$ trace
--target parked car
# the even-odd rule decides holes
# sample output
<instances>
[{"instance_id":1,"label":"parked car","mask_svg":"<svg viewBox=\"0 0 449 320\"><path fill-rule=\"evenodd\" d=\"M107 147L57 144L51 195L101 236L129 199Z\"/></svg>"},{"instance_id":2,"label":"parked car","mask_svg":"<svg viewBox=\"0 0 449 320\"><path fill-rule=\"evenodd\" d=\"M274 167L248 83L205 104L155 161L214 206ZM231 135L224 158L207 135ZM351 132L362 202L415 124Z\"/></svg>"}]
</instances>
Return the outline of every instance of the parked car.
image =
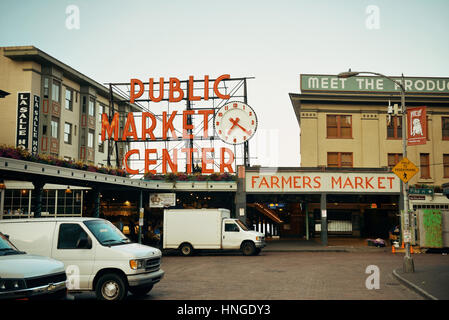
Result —
<instances>
[{"instance_id":1,"label":"parked car","mask_svg":"<svg viewBox=\"0 0 449 320\"><path fill-rule=\"evenodd\" d=\"M94 291L98 299L105 300L121 300L127 295L128 291L135 295L145 295L164 277L164 271L160 269L161 259L161 250L155 248L131 242L126 236L109 221L97 218L81 218L40 218L0 220L0 231L10 235L11 240L15 242L18 248L36 254L47 256L62 261L65 266L68 279L68 292L85 291Z\"/></svg>"},{"instance_id":2,"label":"parked car","mask_svg":"<svg viewBox=\"0 0 449 320\"><path fill-rule=\"evenodd\" d=\"M19 250L9 241L7 236L0 232L0 299L40 298L59 299L64 299L67 293L66 284L66 275L63 263L59 261L46 257L28 254Z\"/></svg>"},{"instance_id":3,"label":"parked car","mask_svg":"<svg viewBox=\"0 0 449 320\"><path fill-rule=\"evenodd\" d=\"M163 249L179 249L180 253L185 256L191 255L194 250L240 250L245 255L257 255L266 246L264 234L254 231L249 230L239 219L230 219L230 210L221 208L219 209L164 209L163 244Z\"/></svg>"}]
</instances>

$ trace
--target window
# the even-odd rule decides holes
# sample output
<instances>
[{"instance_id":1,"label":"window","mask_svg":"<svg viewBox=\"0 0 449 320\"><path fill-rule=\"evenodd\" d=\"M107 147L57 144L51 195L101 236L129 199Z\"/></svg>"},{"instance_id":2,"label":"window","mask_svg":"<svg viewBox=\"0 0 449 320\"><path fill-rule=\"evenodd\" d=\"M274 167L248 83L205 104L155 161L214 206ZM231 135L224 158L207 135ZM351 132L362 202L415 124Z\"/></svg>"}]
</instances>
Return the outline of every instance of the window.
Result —
<instances>
[{"instance_id":1,"label":"window","mask_svg":"<svg viewBox=\"0 0 449 320\"><path fill-rule=\"evenodd\" d=\"M52 84L52 100L56 102L60 102L60 83L56 81L53 81Z\"/></svg>"},{"instance_id":2,"label":"window","mask_svg":"<svg viewBox=\"0 0 449 320\"><path fill-rule=\"evenodd\" d=\"M226 223L225 226L225 232L238 232L240 231L238 226L234 223Z\"/></svg>"},{"instance_id":3,"label":"window","mask_svg":"<svg viewBox=\"0 0 449 320\"><path fill-rule=\"evenodd\" d=\"M429 179L431 178L430 173L430 157L428 153L421 153L420 156L420 166L421 178L425 179Z\"/></svg>"},{"instance_id":4,"label":"window","mask_svg":"<svg viewBox=\"0 0 449 320\"><path fill-rule=\"evenodd\" d=\"M86 98L84 95L82 98L82 113L86 113Z\"/></svg>"},{"instance_id":5,"label":"window","mask_svg":"<svg viewBox=\"0 0 449 320\"><path fill-rule=\"evenodd\" d=\"M445 178L449 178L449 154L443 154L443 177Z\"/></svg>"},{"instance_id":6,"label":"window","mask_svg":"<svg viewBox=\"0 0 449 320\"><path fill-rule=\"evenodd\" d=\"M352 116L348 115L327 115L327 138L352 138Z\"/></svg>"},{"instance_id":7,"label":"window","mask_svg":"<svg viewBox=\"0 0 449 320\"><path fill-rule=\"evenodd\" d=\"M401 153L389 153L388 156L388 166L390 170L400 161L402 160L403 154Z\"/></svg>"},{"instance_id":8,"label":"window","mask_svg":"<svg viewBox=\"0 0 449 320\"><path fill-rule=\"evenodd\" d=\"M68 144L72 144L72 124L66 122L64 125L64 142Z\"/></svg>"},{"instance_id":9,"label":"window","mask_svg":"<svg viewBox=\"0 0 449 320\"><path fill-rule=\"evenodd\" d=\"M89 130L88 133L88 146L89 148L93 148L94 144L94 132L93 130Z\"/></svg>"},{"instance_id":10,"label":"window","mask_svg":"<svg viewBox=\"0 0 449 320\"><path fill-rule=\"evenodd\" d=\"M91 249L86 246L81 246L82 242L87 243L88 236L86 232L82 228L81 226L77 224L68 223L64 223L60 225L59 231L58 244L57 249Z\"/></svg>"},{"instance_id":11,"label":"window","mask_svg":"<svg viewBox=\"0 0 449 320\"><path fill-rule=\"evenodd\" d=\"M387 139L401 139L402 137L402 116L393 116L389 122L387 117Z\"/></svg>"},{"instance_id":12,"label":"window","mask_svg":"<svg viewBox=\"0 0 449 320\"><path fill-rule=\"evenodd\" d=\"M103 153L104 151L104 141L101 140L101 133L99 133L98 138L98 152L99 152Z\"/></svg>"},{"instance_id":13,"label":"window","mask_svg":"<svg viewBox=\"0 0 449 320\"><path fill-rule=\"evenodd\" d=\"M449 140L449 117L442 117L442 136L443 140Z\"/></svg>"},{"instance_id":14,"label":"window","mask_svg":"<svg viewBox=\"0 0 449 320\"><path fill-rule=\"evenodd\" d=\"M48 98L49 96L49 80L48 78L44 78L44 98Z\"/></svg>"},{"instance_id":15,"label":"window","mask_svg":"<svg viewBox=\"0 0 449 320\"><path fill-rule=\"evenodd\" d=\"M328 160L328 167L353 167L353 155L352 153L338 152L328 152L327 156Z\"/></svg>"},{"instance_id":16,"label":"window","mask_svg":"<svg viewBox=\"0 0 449 320\"><path fill-rule=\"evenodd\" d=\"M73 91L71 90L72 89L66 88L65 95L65 109L68 110L72 111L73 109Z\"/></svg>"},{"instance_id":17,"label":"window","mask_svg":"<svg viewBox=\"0 0 449 320\"><path fill-rule=\"evenodd\" d=\"M95 116L95 103L93 99L89 99L89 107L88 112L89 110L89 116Z\"/></svg>"},{"instance_id":18,"label":"window","mask_svg":"<svg viewBox=\"0 0 449 320\"><path fill-rule=\"evenodd\" d=\"M98 105L99 113L99 120L101 124L102 121L102 114L106 112L105 110L105 106L100 104Z\"/></svg>"},{"instance_id":19,"label":"window","mask_svg":"<svg viewBox=\"0 0 449 320\"><path fill-rule=\"evenodd\" d=\"M58 122L55 120L51 120L51 137L56 138L58 138Z\"/></svg>"}]
</instances>

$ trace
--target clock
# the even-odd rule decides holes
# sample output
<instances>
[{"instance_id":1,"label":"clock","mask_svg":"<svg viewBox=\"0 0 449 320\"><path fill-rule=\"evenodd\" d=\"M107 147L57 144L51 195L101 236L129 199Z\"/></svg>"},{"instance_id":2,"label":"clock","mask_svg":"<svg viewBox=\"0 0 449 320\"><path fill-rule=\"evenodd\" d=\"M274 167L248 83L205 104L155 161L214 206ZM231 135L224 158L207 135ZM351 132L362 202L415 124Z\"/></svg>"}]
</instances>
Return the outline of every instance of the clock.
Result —
<instances>
[{"instance_id":1,"label":"clock","mask_svg":"<svg viewBox=\"0 0 449 320\"><path fill-rule=\"evenodd\" d=\"M223 106L216 112L214 120L214 129L219 138L226 143L235 145L244 143L250 139L254 134L257 128L257 118L253 109L248 105L242 102L229 102Z\"/></svg>"}]
</instances>

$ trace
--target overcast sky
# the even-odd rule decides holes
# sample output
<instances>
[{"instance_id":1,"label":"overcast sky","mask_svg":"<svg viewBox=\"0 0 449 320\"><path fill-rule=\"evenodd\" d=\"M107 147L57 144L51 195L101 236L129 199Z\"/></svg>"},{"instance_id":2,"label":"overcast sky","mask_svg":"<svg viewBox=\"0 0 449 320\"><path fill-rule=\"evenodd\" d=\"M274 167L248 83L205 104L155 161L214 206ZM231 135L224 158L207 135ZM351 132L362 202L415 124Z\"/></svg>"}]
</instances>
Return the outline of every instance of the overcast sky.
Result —
<instances>
[{"instance_id":1,"label":"overcast sky","mask_svg":"<svg viewBox=\"0 0 449 320\"><path fill-rule=\"evenodd\" d=\"M33 45L99 82L127 82L131 78L147 79L151 77L177 77L184 80L190 75L200 78L207 74L213 78L227 73L234 77L256 77L248 82L248 103L257 111L259 123L258 133L251 146L252 165L257 164L276 166L300 166L299 127L288 94L299 93L299 73L336 74L347 69L372 71L392 75L449 77L449 1L375 0L256 1L231 0L223 1L186 0L182 1L76 1L41 1L0 0L0 46ZM68 28L66 8L74 4L79 10L79 28ZM266 139L268 135L276 139Z\"/></svg>"}]
</instances>

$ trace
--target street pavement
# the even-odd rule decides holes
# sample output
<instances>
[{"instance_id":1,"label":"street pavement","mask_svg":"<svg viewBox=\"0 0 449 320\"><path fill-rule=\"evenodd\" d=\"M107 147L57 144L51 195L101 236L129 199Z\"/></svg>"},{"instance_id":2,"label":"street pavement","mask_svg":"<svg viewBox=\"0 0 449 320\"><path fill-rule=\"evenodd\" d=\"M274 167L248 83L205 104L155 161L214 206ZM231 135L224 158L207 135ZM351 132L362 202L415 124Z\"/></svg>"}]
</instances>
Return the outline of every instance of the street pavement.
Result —
<instances>
[{"instance_id":1,"label":"street pavement","mask_svg":"<svg viewBox=\"0 0 449 320\"><path fill-rule=\"evenodd\" d=\"M413 254L416 273L412 274L402 274L403 253L391 253L391 247L378 248L368 246L363 242L349 242L330 240L328 246L323 246L317 241L291 240L289 241L270 241L259 256L244 257L238 252L217 252L199 253L190 257L183 257L174 252L166 252L162 260L162 268L166 272L165 276L144 299L149 300L367 300L405 300L448 299L449 283L449 255L437 254ZM373 270L378 270L379 286L368 288L366 283L373 283ZM93 293L73 295L75 300L94 299ZM129 294L127 300L136 300L140 299Z\"/></svg>"}]
</instances>

